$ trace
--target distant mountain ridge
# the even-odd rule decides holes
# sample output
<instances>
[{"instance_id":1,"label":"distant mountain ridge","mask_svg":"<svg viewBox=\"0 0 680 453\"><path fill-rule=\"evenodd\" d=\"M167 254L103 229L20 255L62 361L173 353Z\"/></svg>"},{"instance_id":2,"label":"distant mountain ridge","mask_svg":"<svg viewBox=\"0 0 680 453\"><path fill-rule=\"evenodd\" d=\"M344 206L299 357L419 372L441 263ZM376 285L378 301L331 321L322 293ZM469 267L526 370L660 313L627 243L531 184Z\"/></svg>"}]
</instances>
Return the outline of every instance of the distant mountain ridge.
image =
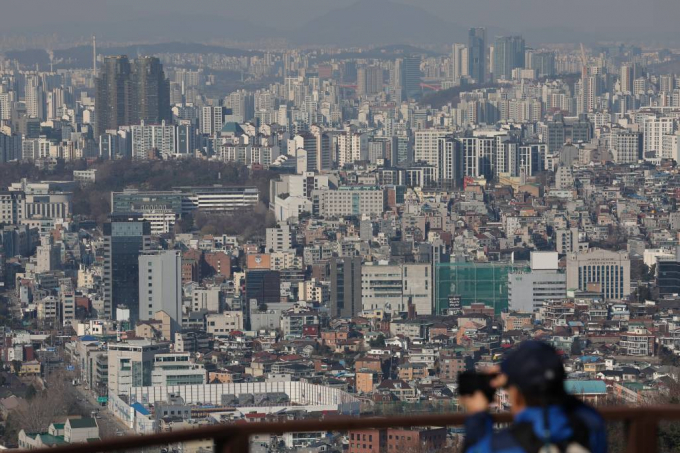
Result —
<instances>
[{"instance_id":1,"label":"distant mountain ridge","mask_svg":"<svg viewBox=\"0 0 680 453\"><path fill-rule=\"evenodd\" d=\"M418 7L392 2L388 0L359 0L354 4L331 11L306 23L287 37L294 43L305 44L313 43L323 45L368 45L442 43L452 43L465 37L465 30L456 24L440 18Z\"/></svg>"}]
</instances>

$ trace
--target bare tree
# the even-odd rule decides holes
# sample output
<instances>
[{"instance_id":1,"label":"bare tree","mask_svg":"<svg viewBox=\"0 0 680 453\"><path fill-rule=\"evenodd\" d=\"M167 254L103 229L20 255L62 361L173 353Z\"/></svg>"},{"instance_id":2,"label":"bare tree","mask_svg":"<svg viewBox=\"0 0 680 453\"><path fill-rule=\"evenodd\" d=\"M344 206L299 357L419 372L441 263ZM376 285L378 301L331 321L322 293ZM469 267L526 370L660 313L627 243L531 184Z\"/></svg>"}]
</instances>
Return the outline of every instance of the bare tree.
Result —
<instances>
[{"instance_id":1,"label":"bare tree","mask_svg":"<svg viewBox=\"0 0 680 453\"><path fill-rule=\"evenodd\" d=\"M10 422L14 428L18 430L23 429L28 432L33 432L45 430L55 419L69 415L75 409L76 403L75 389L70 384L68 377L64 372L56 371L50 377L49 386L45 389L35 395L25 406L21 406L10 414Z\"/></svg>"}]
</instances>

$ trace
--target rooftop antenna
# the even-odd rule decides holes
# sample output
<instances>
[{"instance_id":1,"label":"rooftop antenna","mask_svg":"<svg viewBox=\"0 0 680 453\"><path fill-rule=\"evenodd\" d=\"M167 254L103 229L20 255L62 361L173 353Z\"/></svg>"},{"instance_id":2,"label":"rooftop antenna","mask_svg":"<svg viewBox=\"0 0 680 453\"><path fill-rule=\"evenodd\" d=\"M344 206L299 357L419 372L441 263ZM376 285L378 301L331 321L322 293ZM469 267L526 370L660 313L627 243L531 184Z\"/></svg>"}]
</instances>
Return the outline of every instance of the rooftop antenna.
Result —
<instances>
[{"instance_id":1,"label":"rooftop antenna","mask_svg":"<svg viewBox=\"0 0 680 453\"><path fill-rule=\"evenodd\" d=\"M92 37L93 58L93 77L96 77L97 73L97 60L96 41L96 37L94 34Z\"/></svg>"}]
</instances>

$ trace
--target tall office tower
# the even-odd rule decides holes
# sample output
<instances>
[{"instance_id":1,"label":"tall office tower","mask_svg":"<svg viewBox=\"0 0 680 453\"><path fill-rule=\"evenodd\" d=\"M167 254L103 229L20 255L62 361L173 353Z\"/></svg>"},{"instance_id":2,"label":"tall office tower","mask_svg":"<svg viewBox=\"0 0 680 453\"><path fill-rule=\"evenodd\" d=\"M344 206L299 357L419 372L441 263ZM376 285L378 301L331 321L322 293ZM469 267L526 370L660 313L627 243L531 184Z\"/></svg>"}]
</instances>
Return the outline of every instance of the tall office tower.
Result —
<instances>
[{"instance_id":1,"label":"tall office tower","mask_svg":"<svg viewBox=\"0 0 680 453\"><path fill-rule=\"evenodd\" d=\"M525 64L525 44L524 39L520 36L511 36L509 37L497 37L495 41L494 50L494 63L493 74L494 80L511 80L513 68L523 68Z\"/></svg>"},{"instance_id":2,"label":"tall office tower","mask_svg":"<svg viewBox=\"0 0 680 453\"><path fill-rule=\"evenodd\" d=\"M365 67L358 68L357 73L357 93L360 95L370 95L380 93L383 87L383 71L381 67L377 66L367 66Z\"/></svg>"},{"instance_id":3,"label":"tall office tower","mask_svg":"<svg viewBox=\"0 0 680 453\"><path fill-rule=\"evenodd\" d=\"M403 58L401 62L401 69L402 75L401 77L403 93L403 99L417 98L420 97L421 91L420 89L421 75L420 65L421 61L421 57L419 56L410 55Z\"/></svg>"},{"instance_id":4,"label":"tall office tower","mask_svg":"<svg viewBox=\"0 0 680 453\"><path fill-rule=\"evenodd\" d=\"M45 107L43 86L40 77L37 75L29 75L26 78L25 93L26 114L32 118L36 118L42 121L45 119Z\"/></svg>"},{"instance_id":5,"label":"tall office tower","mask_svg":"<svg viewBox=\"0 0 680 453\"><path fill-rule=\"evenodd\" d=\"M95 98L95 135L99 136L108 130L117 130L119 126L131 124L132 90L132 85L130 80L131 68L127 56L112 56L105 58L95 82L96 91Z\"/></svg>"},{"instance_id":6,"label":"tall office tower","mask_svg":"<svg viewBox=\"0 0 680 453\"><path fill-rule=\"evenodd\" d=\"M155 355L168 352L168 343L156 343L147 339L141 340L135 339L125 342L117 343L111 342L108 347L107 362L108 370L108 391L110 395L130 395L132 387L151 386Z\"/></svg>"},{"instance_id":7,"label":"tall office tower","mask_svg":"<svg viewBox=\"0 0 680 453\"><path fill-rule=\"evenodd\" d=\"M531 55L531 59L530 63L525 61L528 67L535 70L538 77L551 77L555 75L555 53L546 51L544 52L533 52Z\"/></svg>"},{"instance_id":8,"label":"tall office tower","mask_svg":"<svg viewBox=\"0 0 680 453\"><path fill-rule=\"evenodd\" d=\"M465 44L457 43L453 44L452 51L452 72L454 81L459 81L462 76L467 76L469 68L468 65L468 50Z\"/></svg>"},{"instance_id":9,"label":"tall office tower","mask_svg":"<svg viewBox=\"0 0 680 453\"><path fill-rule=\"evenodd\" d=\"M155 251L141 252L138 258L139 302L138 312L131 311L131 317L135 320L146 320L155 319L156 312L163 311L168 314L172 321L172 335L174 340L174 333L178 331L181 324L182 310L182 293L181 252L176 250Z\"/></svg>"},{"instance_id":10,"label":"tall office tower","mask_svg":"<svg viewBox=\"0 0 680 453\"><path fill-rule=\"evenodd\" d=\"M130 309L131 316L136 316L139 312L139 257L140 253L150 248L151 238L151 226L149 222L142 220L141 215L136 213L110 214L110 220L103 225L104 244L103 287L104 310L103 317L110 319L118 306L124 305Z\"/></svg>"},{"instance_id":11,"label":"tall office tower","mask_svg":"<svg viewBox=\"0 0 680 453\"><path fill-rule=\"evenodd\" d=\"M486 79L486 28L470 28L468 36L468 75L477 83L484 83Z\"/></svg>"},{"instance_id":12,"label":"tall office tower","mask_svg":"<svg viewBox=\"0 0 680 453\"><path fill-rule=\"evenodd\" d=\"M149 124L159 124L163 121L172 122L172 113L170 107L170 89L169 80L166 79L163 67L158 58L154 57L140 57L134 61L133 68L134 101L133 104L133 122L136 124L143 121Z\"/></svg>"},{"instance_id":13,"label":"tall office tower","mask_svg":"<svg viewBox=\"0 0 680 453\"><path fill-rule=\"evenodd\" d=\"M362 261L361 257L332 257L330 261L331 289L330 312L330 317L352 317L358 314L362 309L362 290L361 286L362 282L361 274L362 266Z\"/></svg>"},{"instance_id":14,"label":"tall office tower","mask_svg":"<svg viewBox=\"0 0 680 453\"><path fill-rule=\"evenodd\" d=\"M658 289L660 295L671 295L680 293L680 246L676 246L675 254L673 258L658 259L657 266L657 273L656 280Z\"/></svg>"},{"instance_id":15,"label":"tall office tower","mask_svg":"<svg viewBox=\"0 0 680 453\"><path fill-rule=\"evenodd\" d=\"M633 94L634 70L633 65L629 64L623 64L620 69L620 92L627 94Z\"/></svg>"},{"instance_id":16,"label":"tall office tower","mask_svg":"<svg viewBox=\"0 0 680 453\"><path fill-rule=\"evenodd\" d=\"M22 136L17 134L10 135L0 132L0 163L21 159L22 151Z\"/></svg>"},{"instance_id":17,"label":"tall office tower","mask_svg":"<svg viewBox=\"0 0 680 453\"><path fill-rule=\"evenodd\" d=\"M414 160L413 155L413 138L409 135L401 134L396 136L397 144L396 156L394 158L393 165L398 166L406 166Z\"/></svg>"},{"instance_id":18,"label":"tall office tower","mask_svg":"<svg viewBox=\"0 0 680 453\"><path fill-rule=\"evenodd\" d=\"M275 271L263 269L252 269L246 271L245 278L245 290L246 306L255 307L272 303L279 303L281 300L281 290L280 285L281 277L279 271Z\"/></svg>"},{"instance_id":19,"label":"tall office tower","mask_svg":"<svg viewBox=\"0 0 680 453\"><path fill-rule=\"evenodd\" d=\"M180 155L188 155L193 154L196 149L196 139L195 128L191 123L187 122L186 124L181 124L176 127L176 153Z\"/></svg>"}]
</instances>

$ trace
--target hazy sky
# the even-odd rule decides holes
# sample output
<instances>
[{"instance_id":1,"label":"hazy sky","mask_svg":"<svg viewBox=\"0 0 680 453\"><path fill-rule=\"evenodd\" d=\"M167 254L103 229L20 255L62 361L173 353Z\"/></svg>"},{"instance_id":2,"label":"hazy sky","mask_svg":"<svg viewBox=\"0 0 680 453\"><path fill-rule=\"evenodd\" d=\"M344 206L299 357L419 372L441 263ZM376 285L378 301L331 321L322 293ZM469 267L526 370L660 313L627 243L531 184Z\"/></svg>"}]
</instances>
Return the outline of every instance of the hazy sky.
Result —
<instances>
[{"instance_id":1,"label":"hazy sky","mask_svg":"<svg viewBox=\"0 0 680 453\"><path fill-rule=\"evenodd\" d=\"M91 0L0 0L0 35L25 32L45 34L52 33L77 34L81 30L83 35L90 33L93 25L115 27L116 22L122 25L119 39L125 39L126 26L137 27L139 35L144 33L141 24L149 23L151 34L166 21L172 27L185 26L184 32L189 34L194 30L200 33L202 17L224 20L226 24L245 22L276 30L297 30L307 22L332 10L354 4L356 0ZM627 35L652 38L665 34L680 34L680 0L412 0L397 1L420 7L441 18L465 28L474 25L497 27L514 32L523 33L541 29L557 28L604 35L616 35L617 40ZM308 41L313 42L314 37L310 36Z\"/></svg>"}]
</instances>

